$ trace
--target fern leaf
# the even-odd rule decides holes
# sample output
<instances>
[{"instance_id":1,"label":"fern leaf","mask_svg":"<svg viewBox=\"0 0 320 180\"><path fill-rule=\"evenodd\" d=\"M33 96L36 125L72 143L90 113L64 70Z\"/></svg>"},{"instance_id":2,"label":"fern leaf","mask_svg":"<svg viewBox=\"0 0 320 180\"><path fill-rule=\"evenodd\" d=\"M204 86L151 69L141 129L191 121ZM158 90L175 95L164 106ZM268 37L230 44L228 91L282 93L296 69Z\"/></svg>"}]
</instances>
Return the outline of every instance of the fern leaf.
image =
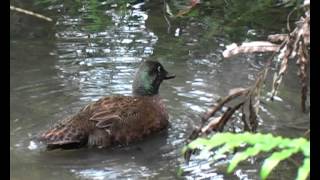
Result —
<instances>
[{"instance_id":1,"label":"fern leaf","mask_svg":"<svg viewBox=\"0 0 320 180\"><path fill-rule=\"evenodd\" d=\"M215 136L213 136L209 139L202 138L198 138L190 143L188 144L188 148L193 149L204 149L209 150L215 147L219 146L223 144L228 141L228 136L221 136L218 134Z\"/></svg>"},{"instance_id":2,"label":"fern leaf","mask_svg":"<svg viewBox=\"0 0 320 180\"><path fill-rule=\"evenodd\" d=\"M188 144L188 148L193 149L198 149L196 148L202 149L207 146L209 145L210 141L207 139L203 138L199 138L195 140Z\"/></svg>"},{"instance_id":3,"label":"fern leaf","mask_svg":"<svg viewBox=\"0 0 320 180\"><path fill-rule=\"evenodd\" d=\"M231 152L234 148L240 146L242 142L238 141L235 141L231 143L226 143L224 146L217 150L215 156L213 158L214 160L218 159L224 154L227 152Z\"/></svg>"},{"instance_id":4,"label":"fern leaf","mask_svg":"<svg viewBox=\"0 0 320 180\"><path fill-rule=\"evenodd\" d=\"M275 137L271 134L260 134L262 133L253 134L246 132L241 134L225 133L219 133L214 135L209 138L199 138L193 141L183 148L182 152L185 153L191 149L199 149L203 152L204 151L212 151L213 148L221 146L218 150L215 150L215 156L208 157L208 161L212 163L223 155L233 150L237 147L242 147L249 146L244 151L236 153L230 162L227 171L229 173L233 171L240 162L257 155L262 152L269 152L275 149L280 149L280 151L274 153L269 157L265 160L261 168L260 175L261 179L266 179L273 169L283 160L288 158L292 155L299 152L303 153L305 157L303 165L299 168L297 176L297 180L303 180L307 178L310 172L310 141L303 138L293 139L287 138L283 138L280 136ZM204 154L210 154L209 152Z\"/></svg>"},{"instance_id":5,"label":"fern leaf","mask_svg":"<svg viewBox=\"0 0 320 180\"><path fill-rule=\"evenodd\" d=\"M270 157L265 160L261 168L261 172L260 175L262 179L266 179L270 173L273 169L273 168L277 166L279 162L285 159L286 159L299 150L297 149L284 149L286 150L281 150L283 151L273 153Z\"/></svg>"},{"instance_id":6,"label":"fern leaf","mask_svg":"<svg viewBox=\"0 0 320 180\"><path fill-rule=\"evenodd\" d=\"M239 163L244 160L252 156L254 156L258 154L260 151L261 153L261 149L256 147L255 145L254 147L250 147L245 150L245 151L237 153L232 159L229 166L228 167L227 172L229 173L233 171L238 164Z\"/></svg>"},{"instance_id":7,"label":"fern leaf","mask_svg":"<svg viewBox=\"0 0 320 180\"><path fill-rule=\"evenodd\" d=\"M296 180L303 180L307 179L308 176L310 171L310 158L305 158L307 159L304 159L303 165L299 168Z\"/></svg>"}]
</instances>

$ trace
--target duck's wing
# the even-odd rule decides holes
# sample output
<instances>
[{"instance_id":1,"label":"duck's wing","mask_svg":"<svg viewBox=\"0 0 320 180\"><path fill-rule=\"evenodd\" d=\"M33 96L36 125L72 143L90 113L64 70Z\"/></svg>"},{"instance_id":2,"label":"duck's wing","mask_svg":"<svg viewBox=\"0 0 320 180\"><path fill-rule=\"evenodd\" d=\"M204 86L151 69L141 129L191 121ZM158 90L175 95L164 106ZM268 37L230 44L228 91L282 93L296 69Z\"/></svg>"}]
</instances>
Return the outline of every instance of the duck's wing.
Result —
<instances>
[{"instance_id":1,"label":"duck's wing","mask_svg":"<svg viewBox=\"0 0 320 180\"><path fill-rule=\"evenodd\" d=\"M121 125L122 124L127 122L128 121L135 121L140 118L142 118L140 116L143 112L142 108L143 101L142 99L128 96L118 96L120 97L115 96L117 97L112 97L104 98L100 100L89 108L94 109L89 120L92 121L96 122L96 127L109 129L113 126Z\"/></svg>"},{"instance_id":2,"label":"duck's wing","mask_svg":"<svg viewBox=\"0 0 320 180\"><path fill-rule=\"evenodd\" d=\"M92 135L89 136L89 140L88 144L92 146L106 146L103 144L108 144L112 142L102 142L108 137L113 137L115 141L122 143L128 143L136 137L143 135L143 132L136 133L138 128L143 130L144 126L144 123L148 123L148 121L153 119L148 117L148 115L144 113L149 108L143 107L149 104L142 99L144 98L139 98L125 96L115 97L102 99L90 108L94 109L89 120L95 124L95 128L93 131ZM141 119L144 115L147 119Z\"/></svg>"},{"instance_id":3,"label":"duck's wing","mask_svg":"<svg viewBox=\"0 0 320 180\"><path fill-rule=\"evenodd\" d=\"M80 116L78 115L74 115L76 116L71 116L62 120L57 122L53 127L40 134L38 137L39 140L47 144L48 149L63 148L70 148L79 147L85 144L85 140L87 136L85 130L84 123L80 123L78 124L73 122L81 122L82 120Z\"/></svg>"},{"instance_id":4,"label":"duck's wing","mask_svg":"<svg viewBox=\"0 0 320 180\"><path fill-rule=\"evenodd\" d=\"M154 126L155 120L159 115L157 110L150 99L141 97L119 96L121 97L115 97L111 99L103 99L96 105L95 110L90 118L90 121L94 121L96 123L96 127L104 129L107 131L111 131L112 135L116 136L121 133L126 134L131 132L144 131L148 131L149 127ZM146 134L146 132L141 132L141 134Z\"/></svg>"},{"instance_id":5,"label":"duck's wing","mask_svg":"<svg viewBox=\"0 0 320 180\"><path fill-rule=\"evenodd\" d=\"M71 144L83 145L86 144L89 135L96 125L97 124L89 120L92 116L93 118L92 114L98 115L100 114L95 114L96 109L101 108L101 102L110 101L111 97L103 98L96 102L94 102L81 109L78 113L74 115L61 120L55 123L52 127L38 135L38 139L48 145L48 147L52 147L52 149L57 148L63 148L63 146ZM97 125L100 127L104 126L105 128L107 125L107 121L102 121Z\"/></svg>"}]
</instances>

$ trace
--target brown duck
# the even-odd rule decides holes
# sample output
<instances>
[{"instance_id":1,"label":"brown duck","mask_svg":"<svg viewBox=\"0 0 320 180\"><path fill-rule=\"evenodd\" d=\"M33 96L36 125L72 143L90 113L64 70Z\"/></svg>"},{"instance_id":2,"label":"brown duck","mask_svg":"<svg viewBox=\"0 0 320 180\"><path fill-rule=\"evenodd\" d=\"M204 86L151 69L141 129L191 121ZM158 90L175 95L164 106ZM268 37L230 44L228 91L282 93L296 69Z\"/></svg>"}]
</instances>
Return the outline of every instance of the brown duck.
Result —
<instances>
[{"instance_id":1,"label":"brown duck","mask_svg":"<svg viewBox=\"0 0 320 180\"><path fill-rule=\"evenodd\" d=\"M127 144L131 142L142 138L150 133L160 131L168 126L168 114L164 105L158 94L160 85L163 80L174 78L176 76L168 73L159 62L153 61L145 61L140 66L135 76L132 88L133 90L133 96L113 96L101 98L97 101L90 104L83 108L76 114L68 118L62 120L55 124L54 127L41 134L39 139L46 144L48 149L63 148L72 148L84 146L95 147L107 147L116 144Z\"/></svg>"}]
</instances>

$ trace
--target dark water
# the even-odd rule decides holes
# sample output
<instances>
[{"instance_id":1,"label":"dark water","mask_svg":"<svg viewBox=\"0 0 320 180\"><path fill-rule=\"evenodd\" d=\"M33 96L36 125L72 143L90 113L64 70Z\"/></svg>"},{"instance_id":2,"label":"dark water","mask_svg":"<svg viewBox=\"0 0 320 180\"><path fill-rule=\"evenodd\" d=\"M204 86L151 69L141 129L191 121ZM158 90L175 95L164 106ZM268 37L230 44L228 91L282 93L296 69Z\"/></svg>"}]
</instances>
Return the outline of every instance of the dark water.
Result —
<instances>
[{"instance_id":1,"label":"dark water","mask_svg":"<svg viewBox=\"0 0 320 180\"><path fill-rule=\"evenodd\" d=\"M256 55L240 56L224 61L221 54L225 45L242 38L252 39L260 38L252 34L267 34L278 28L266 25L269 29L259 26L245 25L239 26L239 32L227 31L228 35L218 34L219 30L207 33L213 25L205 24L206 20L171 20L170 26L163 16L162 2L137 3L130 5L118 5L102 1L64 2L52 1L50 4L40 1L19 4L50 15L56 22L50 23L11 11L10 68L10 179L158 179L176 179L178 166L182 163L181 148L192 127L200 122L199 116L220 97L227 95L229 88L243 87L253 83L256 74L262 66L265 57ZM162 84L160 92L166 103L170 116L170 126L168 130L132 145L107 149L86 149L46 152L32 140L35 135L59 119L75 112L88 103L104 96L119 94L130 95L133 75L140 62L146 59L159 60L167 70L176 74L176 78ZM260 131L293 137L301 135L309 125L309 114L300 113L300 91L293 64L280 89L279 99L271 103L266 101L261 108ZM257 163L245 163L232 175L227 175L217 168L213 179L258 179ZM279 169L280 179L286 179L295 175L295 170ZM210 21L223 21L223 15L212 14ZM279 26L284 24L282 20L277 18Z\"/></svg>"}]
</instances>

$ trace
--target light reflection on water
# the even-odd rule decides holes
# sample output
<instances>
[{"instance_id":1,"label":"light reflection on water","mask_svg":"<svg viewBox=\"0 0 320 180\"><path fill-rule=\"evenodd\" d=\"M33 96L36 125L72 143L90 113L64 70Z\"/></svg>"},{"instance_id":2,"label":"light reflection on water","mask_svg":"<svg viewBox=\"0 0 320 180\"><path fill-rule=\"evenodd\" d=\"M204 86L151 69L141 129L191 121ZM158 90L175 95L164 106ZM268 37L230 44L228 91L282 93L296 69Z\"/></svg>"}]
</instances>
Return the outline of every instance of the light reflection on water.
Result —
<instances>
[{"instance_id":1,"label":"light reflection on water","mask_svg":"<svg viewBox=\"0 0 320 180\"><path fill-rule=\"evenodd\" d=\"M137 7L130 10L124 15L120 12L113 9L106 11L106 15L111 17L113 26L106 26L103 32L84 32L79 28L74 28L74 23L78 23L82 22L66 17L59 22L57 29L62 29L62 31L56 33L57 40L58 62L56 66L61 72L59 75L63 81L69 81L65 83L76 84L81 95L81 100L89 101L96 100L104 95L117 94L129 95L131 92L131 82L136 68L143 58L150 56L153 52L153 47L157 41L157 37L145 27L145 21L148 17L147 12L142 11ZM82 24L78 24L80 28ZM73 22L71 24L69 20Z\"/></svg>"},{"instance_id":2,"label":"light reflection on water","mask_svg":"<svg viewBox=\"0 0 320 180\"><path fill-rule=\"evenodd\" d=\"M66 15L59 16L56 26L54 48L43 42L37 43L31 42L12 44L13 55L11 65L10 102L11 111L10 140L10 150L12 159L10 165L14 170L13 177L28 179L56 179L72 179L76 178L91 179L125 179L130 177L134 179L149 178L175 179L178 165L182 160L180 149L193 126L199 123L200 115L220 97L226 95L228 89L242 86L253 81L248 75L253 75L257 70L252 68L248 68L247 61L242 58L221 63L220 52L212 50L208 55L198 56L192 53L188 56L180 57L174 56L183 49L169 49L173 55L161 54L154 55L154 50L159 42L157 36L146 27L146 21L149 17L146 11L142 11L138 5L124 12L113 8L103 11L104 15L111 18L111 25L100 26L100 31L92 31L86 30L90 25L84 17L74 17ZM33 144L32 137L60 118L74 113L89 102L97 100L103 96L118 94L130 95L132 79L136 69L143 59L159 59L167 69L178 76L174 79L163 83L160 92L164 99L170 113L170 126L166 132L149 138L142 142L126 147L103 150L86 149L48 153L42 151L41 146ZM280 114L274 115L266 108L261 109L271 120L272 125L266 126L274 131L278 125L276 121ZM257 172L249 172L250 168L246 171L237 172L237 176L246 179L247 175L255 174ZM215 179L222 179L227 176L219 173L203 174L196 172L201 176L215 175ZM26 166L31 166L35 174L24 175L29 171ZM85 13L90 13L89 9L85 7L80 10ZM191 47L197 43L193 41L185 46ZM201 167L205 169L209 166L205 164ZM61 8L60 5L52 8Z\"/></svg>"}]
</instances>

